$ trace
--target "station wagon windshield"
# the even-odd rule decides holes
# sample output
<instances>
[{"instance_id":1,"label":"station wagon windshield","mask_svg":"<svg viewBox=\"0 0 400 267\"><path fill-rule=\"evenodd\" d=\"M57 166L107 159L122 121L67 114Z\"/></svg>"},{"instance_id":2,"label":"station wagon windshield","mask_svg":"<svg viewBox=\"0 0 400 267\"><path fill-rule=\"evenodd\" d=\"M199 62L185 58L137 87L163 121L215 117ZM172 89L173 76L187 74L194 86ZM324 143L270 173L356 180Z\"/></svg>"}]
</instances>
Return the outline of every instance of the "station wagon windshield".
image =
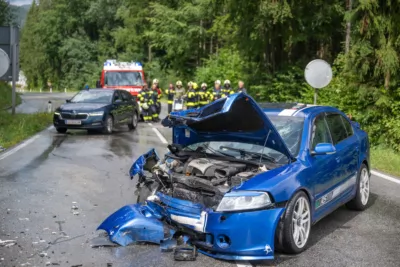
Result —
<instances>
[{"instance_id":1,"label":"station wagon windshield","mask_svg":"<svg viewBox=\"0 0 400 267\"><path fill-rule=\"evenodd\" d=\"M113 92L114 91L105 89L106 90L90 91L82 91L80 92L72 98L70 102L73 103L111 103L112 98L113 94Z\"/></svg>"}]
</instances>

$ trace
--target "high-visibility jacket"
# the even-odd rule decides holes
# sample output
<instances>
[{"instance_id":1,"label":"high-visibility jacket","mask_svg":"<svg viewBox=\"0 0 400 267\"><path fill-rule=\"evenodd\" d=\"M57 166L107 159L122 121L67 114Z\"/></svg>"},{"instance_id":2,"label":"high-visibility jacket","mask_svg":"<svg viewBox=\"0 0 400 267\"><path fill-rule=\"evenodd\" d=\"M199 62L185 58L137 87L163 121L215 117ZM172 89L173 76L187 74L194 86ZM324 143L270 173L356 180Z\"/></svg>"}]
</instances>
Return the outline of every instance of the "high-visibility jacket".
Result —
<instances>
[{"instance_id":1,"label":"high-visibility jacket","mask_svg":"<svg viewBox=\"0 0 400 267\"><path fill-rule=\"evenodd\" d=\"M152 90L149 92L151 97L151 104L161 103L159 102L161 102L161 98L162 94L156 89L157 90Z\"/></svg>"},{"instance_id":2,"label":"high-visibility jacket","mask_svg":"<svg viewBox=\"0 0 400 267\"><path fill-rule=\"evenodd\" d=\"M144 103L147 103L147 105L151 105L152 103L152 96L151 98L152 93L148 90L141 90L138 94L138 98L140 102L140 104L142 107Z\"/></svg>"},{"instance_id":3,"label":"high-visibility jacket","mask_svg":"<svg viewBox=\"0 0 400 267\"><path fill-rule=\"evenodd\" d=\"M210 92L206 89L202 89L202 88L198 91L199 105L202 106L203 106L209 103L211 97Z\"/></svg>"},{"instance_id":4,"label":"high-visibility jacket","mask_svg":"<svg viewBox=\"0 0 400 267\"><path fill-rule=\"evenodd\" d=\"M166 95L167 93L168 104L173 104L173 100L175 95L175 89L173 88L169 88L165 90Z\"/></svg>"},{"instance_id":5,"label":"high-visibility jacket","mask_svg":"<svg viewBox=\"0 0 400 267\"><path fill-rule=\"evenodd\" d=\"M223 93L225 96L222 97L226 97L227 96L235 93L235 91L230 87L228 88L224 87L221 89Z\"/></svg>"},{"instance_id":6,"label":"high-visibility jacket","mask_svg":"<svg viewBox=\"0 0 400 267\"><path fill-rule=\"evenodd\" d=\"M193 89L189 89L187 93L187 99L186 103L187 107L188 107L192 108L197 107L198 103L198 93L195 89L191 88Z\"/></svg>"},{"instance_id":7,"label":"high-visibility jacket","mask_svg":"<svg viewBox=\"0 0 400 267\"><path fill-rule=\"evenodd\" d=\"M212 94L212 101L214 101L226 96L223 92L221 88L219 89L214 88Z\"/></svg>"}]
</instances>

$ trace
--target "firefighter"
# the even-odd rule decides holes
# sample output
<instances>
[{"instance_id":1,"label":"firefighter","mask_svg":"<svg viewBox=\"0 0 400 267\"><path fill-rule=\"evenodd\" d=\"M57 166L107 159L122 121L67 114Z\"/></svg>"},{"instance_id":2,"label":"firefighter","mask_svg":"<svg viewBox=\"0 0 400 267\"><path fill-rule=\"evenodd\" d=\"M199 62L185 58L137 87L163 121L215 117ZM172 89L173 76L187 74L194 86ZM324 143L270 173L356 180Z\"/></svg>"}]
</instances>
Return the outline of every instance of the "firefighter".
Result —
<instances>
[{"instance_id":1,"label":"firefighter","mask_svg":"<svg viewBox=\"0 0 400 267\"><path fill-rule=\"evenodd\" d=\"M220 80L216 80L214 84L214 88L212 94L212 101L214 101L220 99L222 97L222 93L223 93L220 86L221 86L221 82Z\"/></svg>"},{"instance_id":2,"label":"firefighter","mask_svg":"<svg viewBox=\"0 0 400 267\"><path fill-rule=\"evenodd\" d=\"M159 92L157 88L157 85L153 83L152 88L150 91L150 99L151 99L150 103L150 107L152 116L152 120L155 122L158 122L159 120L159 114L161 103L161 94L159 94Z\"/></svg>"},{"instance_id":3,"label":"firefighter","mask_svg":"<svg viewBox=\"0 0 400 267\"><path fill-rule=\"evenodd\" d=\"M172 110L173 102L175 94L175 89L173 84L171 82L169 85L169 88L165 90L165 92L167 95L168 111L169 114Z\"/></svg>"},{"instance_id":4,"label":"firefighter","mask_svg":"<svg viewBox=\"0 0 400 267\"><path fill-rule=\"evenodd\" d=\"M193 90L194 88L196 95L196 97L195 104L196 102L195 107L198 108L199 106L199 94L198 90L199 88L197 83L195 82L193 82Z\"/></svg>"},{"instance_id":5,"label":"firefighter","mask_svg":"<svg viewBox=\"0 0 400 267\"><path fill-rule=\"evenodd\" d=\"M226 97L230 95L235 93L231 86L231 84L229 80L225 80L224 83L224 87L222 88L223 96L224 97Z\"/></svg>"},{"instance_id":6,"label":"firefighter","mask_svg":"<svg viewBox=\"0 0 400 267\"><path fill-rule=\"evenodd\" d=\"M156 87L156 91L159 97L158 99L161 99L162 93L163 93L161 88L159 87L159 83L158 79L154 79L153 81L153 85L157 86ZM160 101L156 103L156 108L158 116L161 112L161 103Z\"/></svg>"},{"instance_id":7,"label":"firefighter","mask_svg":"<svg viewBox=\"0 0 400 267\"><path fill-rule=\"evenodd\" d=\"M188 89L187 94L186 105L188 109L195 108L197 107L197 93L195 89L194 90L193 82L190 81L188 84Z\"/></svg>"},{"instance_id":8,"label":"firefighter","mask_svg":"<svg viewBox=\"0 0 400 267\"><path fill-rule=\"evenodd\" d=\"M207 88L207 84L206 83L202 83L201 87L198 93L199 99L199 107L202 107L208 104L210 99L212 95L208 92Z\"/></svg>"},{"instance_id":9,"label":"firefighter","mask_svg":"<svg viewBox=\"0 0 400 267\"><path fill-rule=\"evenodd\" d=\"M146 123L147 122L152 120L152 116L150 108L151 98L150 92L146 83L145 83L142 88L142 89L138 94L138 98L140 102L140 105L142 109L141 114L142 112L143 119Z\"/></svg>"},{"instance_id":10,"label":"firefighter","mask_svg":"<svg viewBox=\"0 0 400 267\"><path fill-rule=\"evenodd\" d=\"M237 94L238 93L247 93L247 91L245 87L244 88L244 83L243 81L239 81L238 84Z\"/></svg>"},{"instance_id":11,"label":"firefighter","mask_svg":"<svg viewBox=\"0 0 400 267\"><path fill-rule=\"evenodd\" d=\"M182 85L182 82L181 81L177 81L176 83L175 94L175 99L181 99L185 94L185 90Z\"/></svg>"}]
</instances>

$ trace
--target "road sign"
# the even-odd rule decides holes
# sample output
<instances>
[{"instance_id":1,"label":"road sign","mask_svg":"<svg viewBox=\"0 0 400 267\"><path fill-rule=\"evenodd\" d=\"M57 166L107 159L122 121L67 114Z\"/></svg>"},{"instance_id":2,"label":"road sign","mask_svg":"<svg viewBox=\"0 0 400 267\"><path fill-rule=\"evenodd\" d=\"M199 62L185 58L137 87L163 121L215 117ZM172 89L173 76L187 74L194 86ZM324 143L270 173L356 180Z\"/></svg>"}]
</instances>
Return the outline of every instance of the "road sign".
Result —
<instances>
[{"instance_id":1,"label":"road sign","mask_svg":"<svg viewBox=\"0 0 400 267\"><path fill-rule=\"evenodd\" d=\"M19 78L19 29L16 27L11 27L7 26L7 27L0 26L0 47L8 56L11 62L7 72L0 76L0 80L7 81L13 81L13 66L16 65L16 74L15 79L18 80ZM13 52L14 50L13 45L15 42L15 51L16 55L15 60L15 65L13 58Z\"/></svg>"},{"instance_id":2,"label":"road sign","mask_svg":"<svg viewBox=\"0 0 400 267\"><path fill-rule=\"evenodd\" d=\"M11 63L8 55L4 50L0 49L0 77L1 77L5 74L6 74L10 66L10 62Z\"/></svg>"}]
</instances>

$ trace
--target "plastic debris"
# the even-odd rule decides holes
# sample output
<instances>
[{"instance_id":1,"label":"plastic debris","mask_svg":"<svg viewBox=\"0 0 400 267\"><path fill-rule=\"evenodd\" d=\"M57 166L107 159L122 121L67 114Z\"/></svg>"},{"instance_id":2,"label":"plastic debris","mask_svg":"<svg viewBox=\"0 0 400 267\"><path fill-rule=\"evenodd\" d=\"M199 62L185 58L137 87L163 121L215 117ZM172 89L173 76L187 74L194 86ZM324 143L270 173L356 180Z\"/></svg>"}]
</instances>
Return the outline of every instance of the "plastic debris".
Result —
<instances>
[{"instance_id":1,"label":"plastic debris","mask_svg":"<svg viewBox=\"0 0 400 267\"><path fill-rule=\"evenodd\" d=\"M12 246L16 244L16 240L1 240L0 238L0 246L3 246L7 247Z\"/></svg>"},{"instance_id":2,"label":"plastic debris","mask_svg":"<svg viewBox=\"0 0 400 267\"><path fill-rule=\"evenodd\" d=\"M47 256L47 253L43 252L39 254L40 257L44 257Z\"/></svg>"},{"instance_id":3,"label":"plastic debris","mask_svg":"<svg viewBox=\"0 0 400 267\"><path fill-rule=\"evenodd\" d=\"M182 247L179 247L175 248L174 255L174 259L177 261L195 261L197 256L197 250L195 246L191 247L187 247L186 246Z\"/></svg>"},{"instance_id":4,"label":"plastic debris","mask_svg":"<svg viewBox=\"0 0 400 267\"><path fill-rule=\"evenodd\" d=\"M79 212L73 212L73 215L79 215Z\"/></svg>"},{"instance_id":5,"label":"plastic debris","mask_svg":"<svg viewBox=\"0 0 400 267\"><path fill-rule=\"evenodd\" d=\"M73 205L72 208L73 210L77 210L79 208L75 205Z\"/></svg>"}]
</instances>

